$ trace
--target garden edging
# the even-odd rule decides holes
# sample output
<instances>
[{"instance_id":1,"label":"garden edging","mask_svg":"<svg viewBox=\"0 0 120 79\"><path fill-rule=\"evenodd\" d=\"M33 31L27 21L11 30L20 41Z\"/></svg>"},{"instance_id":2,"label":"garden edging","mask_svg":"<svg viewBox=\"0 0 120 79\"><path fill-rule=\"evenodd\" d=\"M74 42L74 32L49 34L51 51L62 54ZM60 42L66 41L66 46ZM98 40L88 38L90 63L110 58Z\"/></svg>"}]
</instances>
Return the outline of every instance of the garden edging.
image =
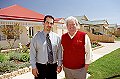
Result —
<instances>
[{"instance_id":1,"label":"garden edging","mask_svg":"<svg viewBox=\"0 0 120 79\"><path fill-rule=\"evenodd\" d=\"M100 46L93 48L92 49L92 50L96 50L96 49L104 47L105 46L100 45L102 46Z\"/></svg>"},{"instance_id":2,"label":"garden edging","mask_svg":"<svg viewBox=\"0 0 120 79\"><path fill-rule=\"evenodd\" d=\"M14 71L10 73L6 73L2 75L0 75L0 79L11 79L16 76L29 72L32 70L31 65L30 67L26 67L22 69L17 70L19 71Z\"/></svg>"}]
</instances>

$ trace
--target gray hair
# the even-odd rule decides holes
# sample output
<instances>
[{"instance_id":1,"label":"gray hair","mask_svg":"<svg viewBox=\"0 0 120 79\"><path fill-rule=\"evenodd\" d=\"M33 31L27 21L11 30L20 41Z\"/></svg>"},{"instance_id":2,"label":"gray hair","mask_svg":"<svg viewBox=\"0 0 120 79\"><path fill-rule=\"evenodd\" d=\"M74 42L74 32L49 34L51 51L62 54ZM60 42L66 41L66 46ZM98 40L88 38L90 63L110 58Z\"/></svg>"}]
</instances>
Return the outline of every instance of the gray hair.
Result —
<instances>
[{"instance_id":1,"label":"gray hair","mask_svg":"<svg viewBox=\"0 0 120 79\"><path fill-rule=\"evenodd\" d=\"M69 20L70 21L71 20L76 22L77 28L80 28L78 22L78 21L75 17L71 16L65 19L67 25Z\"/></svg>"}]
</instances>

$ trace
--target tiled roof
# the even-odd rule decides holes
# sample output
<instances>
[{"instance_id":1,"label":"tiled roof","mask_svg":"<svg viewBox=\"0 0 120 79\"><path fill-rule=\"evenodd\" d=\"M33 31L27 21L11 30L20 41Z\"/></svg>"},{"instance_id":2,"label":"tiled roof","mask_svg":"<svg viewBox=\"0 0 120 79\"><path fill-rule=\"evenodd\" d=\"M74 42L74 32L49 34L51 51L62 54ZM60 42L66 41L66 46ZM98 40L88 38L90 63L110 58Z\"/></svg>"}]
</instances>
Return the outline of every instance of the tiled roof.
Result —
<instances>
[{"instance_id":1,"label":"tiled roof","mask_svg":"<svg viewBox=\"0 0 120 79\"><path fill-rule=\"evenodd\" d=\"M109 23L105 20L96 20L92 21L88 20L88 19L85 15L83 16L73 16L76 17L76 18L80 24L90 24L94 25L103 24L107 24Z\"/></svg>"},{"instance_id":2,"label":"tiled roof","mask_svg":"<svg viewBox=\"0 0 120 79\"><path fill-rule=\"evenodd\" d=\"M120 27L120 25L116 25L118 26L119 29Z\"/></svg>"},{"instance_id":3,"label":"tiled roof","mask_svg":"<svg viewBox=\"0 0 120 79\"><path fill-rule=\"evenodd\" d=\"M85 15L83 16L74 16L78 21L80 24L83 24L83 21L88 21L88 19Z\"/></svg>"},{"instance_id":4,"label":"tiled roof","mask_svg":"<svg viewBox=\"0 0 120 79\"><path fill-rule=\"evenodd\" d=\"M109 24L108 27L113 28L117 28L119 26L116 24Z\"/></svg>"},{"instance_id":5,"label":"tiled roof","mask_svg":"<svg viewBox=\"0 0 120 79\"><path fill-rule=\"evenodd\" d=\"M83 24L90 24L94 25L103 24L107 24L109 23L105 20L100 20L90 21L86 21L82 20Z\"/></svg>"},{"instance_id":6,"label":"tiled roof","mask_svg":"<svg viewBox=\"0 0 120 79\"><path fill-rule=\"evenodd\" d=\"M17 20L15 19L19 20L23 20L36 21L43 21L44 15L33 11L26 8L22 7L18 5L11 5L13 6L8 6L10 7L0 9L0 18L3 19L14 19Z\"/></svg>"},{"instance_id":7,"label":"tiled roof","mask_svg":"<svg viewBox=\"0 0 120 79\"><path fill-rule=\"evenodd\" d=\"M88 18L84 15L82 16L73 16L76 18L80 20L84 20L88 21Z\"/></svg>"}]
</instances>

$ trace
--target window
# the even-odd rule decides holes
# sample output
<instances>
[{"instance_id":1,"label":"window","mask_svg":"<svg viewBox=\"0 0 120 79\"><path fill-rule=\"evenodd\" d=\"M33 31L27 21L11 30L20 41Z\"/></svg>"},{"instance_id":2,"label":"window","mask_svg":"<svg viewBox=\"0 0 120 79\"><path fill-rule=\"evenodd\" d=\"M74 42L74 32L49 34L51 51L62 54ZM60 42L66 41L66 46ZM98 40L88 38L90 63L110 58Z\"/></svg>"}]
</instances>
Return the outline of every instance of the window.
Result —
<instances>
[{"instance_id":1,"label":"window","mask_svg":"<svg viewBox=\"0 0 120 79\"><path fill-rule=\"evenodd\" d=\"M6 40L6 36L4 35L0 35L0 41L5 40Z\"/></svg>"},{"instance_id":2,"label":"window","mask_svg":"<svg viewBox=\"0 0 120 79\"><path fill-rule=\"evenodd\" d=\"M6 40L6 36L4 35L2 35L1 38L1 40Z\"/></svg>"},{"instance_id":3,"label":"window","mask_svg":"<svg viewBox=\"0 0 120 79\"><path fill-rule=\"evenodd\" d=\"M34 36L34 31L33 27L29 27L29 36Z\"/></svg>"}]
</instances>

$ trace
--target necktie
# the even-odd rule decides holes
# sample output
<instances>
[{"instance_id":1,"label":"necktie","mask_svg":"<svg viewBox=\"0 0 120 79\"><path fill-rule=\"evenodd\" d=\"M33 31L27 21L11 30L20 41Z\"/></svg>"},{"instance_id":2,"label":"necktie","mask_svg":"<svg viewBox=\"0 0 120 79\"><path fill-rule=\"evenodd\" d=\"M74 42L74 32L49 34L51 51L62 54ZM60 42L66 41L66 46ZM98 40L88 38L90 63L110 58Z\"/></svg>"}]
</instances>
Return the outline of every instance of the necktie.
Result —
<instances>
[{"instance_id":1,"label":"necktie","mask_svg":"<svg viewBox=\"0 0 120 79\"><path fill-rule=\"evenodd\" d=\"M53 62L53 55L52 48L51 41L49 37L50 37L48 33L46 36L47 47L48 57L48 63L52 64Z\"/></svg>"}]
</instances>

